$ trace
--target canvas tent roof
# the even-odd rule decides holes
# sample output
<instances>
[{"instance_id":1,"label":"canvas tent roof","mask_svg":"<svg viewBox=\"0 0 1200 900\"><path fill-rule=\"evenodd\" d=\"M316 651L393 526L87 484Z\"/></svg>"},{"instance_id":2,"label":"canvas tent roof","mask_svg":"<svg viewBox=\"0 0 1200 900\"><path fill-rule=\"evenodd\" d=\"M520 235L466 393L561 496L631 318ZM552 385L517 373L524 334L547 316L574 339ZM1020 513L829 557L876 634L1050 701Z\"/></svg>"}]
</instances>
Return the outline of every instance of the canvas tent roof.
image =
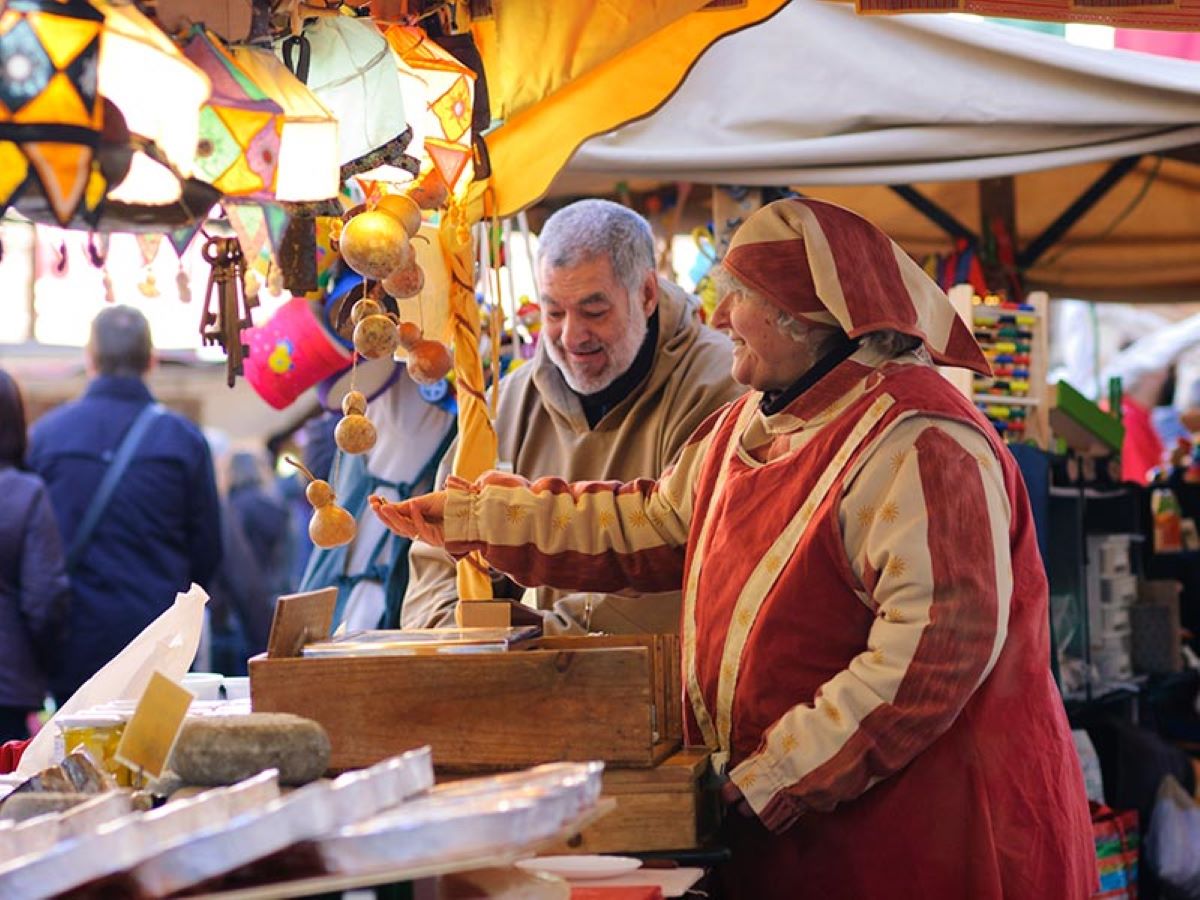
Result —
<instances>
[{"instance_id":1,"label":"canvas tent roof","mask_svg":"<svg viewBox=\"0 0 1200 900\"><path fill-rule=\"evenodd\" d=\"M718 41L703 55L675 94L653 115L583 144L553 184L552 193L610 192L617 181L642 180L791 186L859 209L917 253L946 248L949 238L884 186L908 182L968 223L977 210L975 178L1016 175L1018 247L1038 234L1116 158L1171 151L1200 144L1200 63L1073 46L1057 38L1002 26L937 17L856 17L850 7L811 0L793 0L772 19ZM1029 272L1030 280L1056 293L1089 291L1099 299L1200 299L1200 167L1180 160L1146 157Z\"/></svg>"}]
</instances>

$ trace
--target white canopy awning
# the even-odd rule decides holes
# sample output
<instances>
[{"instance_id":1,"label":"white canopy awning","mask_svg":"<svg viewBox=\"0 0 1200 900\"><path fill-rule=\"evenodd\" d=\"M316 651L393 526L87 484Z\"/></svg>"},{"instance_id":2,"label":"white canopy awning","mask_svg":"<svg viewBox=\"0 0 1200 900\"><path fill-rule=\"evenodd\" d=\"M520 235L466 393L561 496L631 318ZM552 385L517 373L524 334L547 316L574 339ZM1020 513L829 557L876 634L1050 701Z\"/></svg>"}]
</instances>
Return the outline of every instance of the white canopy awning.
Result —
<instances>
[{"instance_id":1,"label":"white canopy awning","mask_svg":"<svg viewBox=\"0 0 1200 900\"><path fill-rule=\"evenodd\" d=\"M1040 233L1113 159L1200 145L1200 63L1074 46L1057 37L989 23L936 16L857 17L848 5L794 0L770 20L717 42L703 55L675 95L652 116L584 143L551 189L556 194L611 192L616 182L673 181L797 187L806 193L844 203L874 219L915 254L945 247L950 239L887 190L845 186L912 184L973 228L978 220L975 193L951 182L1042 172L1017 181L1018 246ZM1151 248L1162 270L1146 273L1148 294L1126 299L1200 299L1200 167L1171 160L1153 167L1145 160L1092 213L1072 228L1059 248L1071 247L1071 277L1034 266L1029 279L1048 288L1112 297L1137 286L1138 248ZM1115 274L1112 256L1095 257L1105 275L1089 280L1088 254L1081 251L1103 237L1107 250L1130 254L1128 270ZM1178 247L1177 261L1163 262L1164 247ZM1163 201L1171 206L1167 214L1148 214ZM1045 170L1065 167L1073 174L1061 178ZM1111 230L1127 201L1136 201ZM1154 189L1135 197L1148 180Z\"/></svg>"}]
</instances>

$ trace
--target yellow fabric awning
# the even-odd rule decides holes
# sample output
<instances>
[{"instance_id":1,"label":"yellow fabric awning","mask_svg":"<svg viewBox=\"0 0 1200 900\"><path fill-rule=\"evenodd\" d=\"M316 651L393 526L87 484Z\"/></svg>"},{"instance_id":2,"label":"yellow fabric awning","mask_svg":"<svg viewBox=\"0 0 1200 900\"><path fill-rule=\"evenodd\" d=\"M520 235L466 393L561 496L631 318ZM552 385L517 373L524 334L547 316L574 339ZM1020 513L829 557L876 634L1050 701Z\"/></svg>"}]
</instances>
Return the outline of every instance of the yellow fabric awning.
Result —
<instances>
[{"instance_id":1,"label":"yellow fabric awning","mask_svg":"<svg viewBox=\"0 0 1200 900\"><path fill-rule=\"evenodd\" d=\"M485 136L493 170L491 180L499 216L511 215L541 198L560 169L583 141L652 112L673 93L696 60L716 39L764 20L786 4L786 0L748 0L732 4L714 4L699 0L611 0L603 4L560 5L550 17L539 0L509 0L496 4L496 18L475 23L474 34L485 64L493 115L505 121Z\"/></svg>"}]
</instances>

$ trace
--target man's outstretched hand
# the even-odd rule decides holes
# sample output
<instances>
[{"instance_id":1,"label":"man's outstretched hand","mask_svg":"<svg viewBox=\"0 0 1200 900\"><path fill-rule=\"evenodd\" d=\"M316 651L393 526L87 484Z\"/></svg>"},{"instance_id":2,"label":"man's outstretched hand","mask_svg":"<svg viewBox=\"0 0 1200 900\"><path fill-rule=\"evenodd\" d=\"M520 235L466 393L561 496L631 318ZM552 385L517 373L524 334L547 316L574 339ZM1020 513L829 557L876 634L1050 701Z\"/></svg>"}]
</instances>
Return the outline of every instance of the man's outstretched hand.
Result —
<instances>
[{"instance_id":1,"label":"man's outstretched hand","mask_svg":"<svg viewBox=\"0 0 1200 900\"><path fill-rule=\"evenodd\" d=\"M372 510L389 529L403 537L416 538L435 546L444 546L444 522L446 495L444 491L432 493L400 502L392 502L378 495L372 495L369 499Z\"/></svg>"}]
</instances>

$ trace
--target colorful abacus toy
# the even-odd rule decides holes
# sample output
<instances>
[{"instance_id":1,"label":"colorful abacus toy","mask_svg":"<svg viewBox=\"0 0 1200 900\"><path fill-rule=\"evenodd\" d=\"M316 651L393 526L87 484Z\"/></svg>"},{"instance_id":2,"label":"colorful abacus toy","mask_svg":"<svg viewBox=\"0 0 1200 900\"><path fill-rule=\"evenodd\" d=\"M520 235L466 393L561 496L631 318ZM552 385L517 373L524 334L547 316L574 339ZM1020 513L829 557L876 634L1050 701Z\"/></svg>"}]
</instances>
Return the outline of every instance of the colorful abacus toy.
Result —
<instances>
[{"instance_id":1,"label":"colorful abacus toy","mask_svg":"<svg viewBox=\"0 0 1200 900\"><path fill-rule=\"evenodd\" d=\"M1045 427L1046 315L1046 294L1038 292L1031 295L1025 303L1010 302L1001 292L973 296L971 317L974 335L992 366L993 376L974 375L973 396L977 407L992 423L1005 440L1011 442L1031 441L1044 446L1048 431Z\"/></svg>"}]
</instances>

